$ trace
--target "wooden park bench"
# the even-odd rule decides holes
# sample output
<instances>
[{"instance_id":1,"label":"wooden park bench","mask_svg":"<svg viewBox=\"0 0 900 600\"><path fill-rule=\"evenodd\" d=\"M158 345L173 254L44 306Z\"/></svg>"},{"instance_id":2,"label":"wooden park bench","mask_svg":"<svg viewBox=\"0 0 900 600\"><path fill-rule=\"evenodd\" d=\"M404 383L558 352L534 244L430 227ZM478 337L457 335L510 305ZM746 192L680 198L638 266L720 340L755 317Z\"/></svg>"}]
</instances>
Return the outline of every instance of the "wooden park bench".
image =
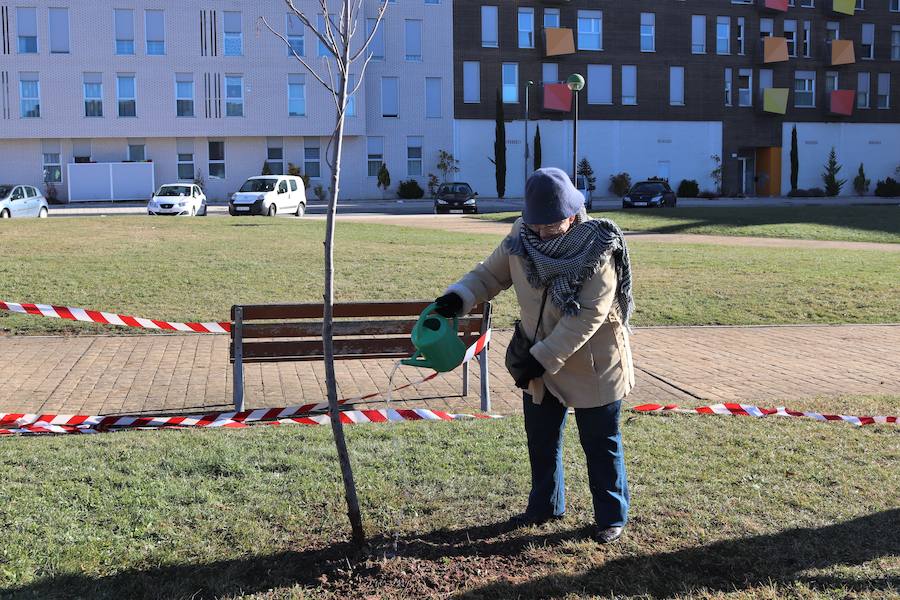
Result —
<instances>
[{"instance_id":1,"label":"wooden park bench","mask_svg":"<svg viewBox=\"0 0 900 600\"><path fill-rule=\"evenodd\" d=\"M233 365L233 395L235 410L244 411L244 365L249 363L324 360L322 333L323 304L270 304L266 305L234 305L231 310L230 361ZM427 301L400 301L396 302L367 302L335 303L334 308L334 360L361 359L397 359L410 357L415 350L410 335L419 315L431 303ZM460 337L468 349L491 326L491 303L487 302L476 306L466 315L460 317ZM481 408L483 412L490 412L489 376L486 346L479 359ZM469 396L469 372L468 363L463 366L463 383L462 396Z\"/></svg>"}]
</instances>

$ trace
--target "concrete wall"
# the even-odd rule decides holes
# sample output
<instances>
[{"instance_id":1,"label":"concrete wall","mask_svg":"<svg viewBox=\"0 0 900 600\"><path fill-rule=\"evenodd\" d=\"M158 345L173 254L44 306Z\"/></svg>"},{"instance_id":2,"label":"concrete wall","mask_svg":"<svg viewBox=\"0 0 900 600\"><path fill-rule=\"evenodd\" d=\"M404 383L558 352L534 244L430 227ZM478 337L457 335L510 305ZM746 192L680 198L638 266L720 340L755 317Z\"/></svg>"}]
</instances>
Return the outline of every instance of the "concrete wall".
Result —
<instances>
[{"instance_id":1,"label":"concrete wall","mask_svg":"<svg viewBox=\"0 0 900 600\"><path fill-rule=\"evenodd\" d=\"M608 176L627 171L634 181L652 176L664 176L667 167L670 183L675 187L684 179L696 179L702 189L713 189L714 185L709 175L714 167L710 155L721 154L722 131L720 122L628 121L579 121L579 143L578 160L587 157L597 178L595 196L607 196ZM482 120L456 120L454 128L455 155L461 160L461 170L456 179L469 182L482 196L494 196L496 192L494 166L488 159L493 157L494 121ZM554 166L572 172L572 123L556 121L529 121L529 171L533 166L535 126L540 125L543 167ZM506 123L507 147L507 197L522 197L526 174L523 143L524 121Z\"/></svg>"},{"instance_id":2,"label":"concrete wall","mask_svg":"<svg viewBox=\"0 0 900 600\"><path fill-rule=\"evenodd\" d=\"M822 177L832 146L836 151L837 161L843 167L838 177L847 180L840 195L855 195L852 180L857 174L859 163L863 163L867 178L871 179L870 193L874 191L877 180L890 176L895 177L894 171L900 164L900 124L888 124L874 125L843 123L796 123L798 136L798 187L804 189L816 187L824 188ZM790 192L790 160L791 134L794 123L785 123L782 132L782 195Z\"/></svg>"}]
</instances>

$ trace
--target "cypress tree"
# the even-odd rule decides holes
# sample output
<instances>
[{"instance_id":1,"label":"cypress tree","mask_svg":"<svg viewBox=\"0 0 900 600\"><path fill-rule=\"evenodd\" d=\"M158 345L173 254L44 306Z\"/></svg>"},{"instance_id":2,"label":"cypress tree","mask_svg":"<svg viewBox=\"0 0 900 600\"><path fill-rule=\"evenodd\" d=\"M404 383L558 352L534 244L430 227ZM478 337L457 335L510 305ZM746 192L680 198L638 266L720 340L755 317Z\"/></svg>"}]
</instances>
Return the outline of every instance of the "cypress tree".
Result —
<instances>
[{"instance_id":1,"label":"cypress tree","mask_svg":"<svg viewBox=\"0 0 900 600\"><path fill-rule=\"evenodd\" d=\"M538 124L534 138L534 170L537 170L541 168L542 155L541 142L540 129Z\"/></svg>"},{"instance_id":2,"label":"cypress tree","mask_svg":"<svg viewBox=\"0 0 900 600\"><path fill-rule=\"evenodd\" d=\"M793 126L791 140L790 160L791 166L791 171L790 175L791 181L791 190L793 191L797 189L798 179L798 171L799 167L797 134L796 126Z\"/></svg>"},{"instance_id":3,"label":"cypress tree","mask_svg":"<svg viewBox=\"0 0 900 600\"><path fill-rule=\"evenodd\" d=\"M494 150L495 175L497 195L501 198L505 197L506 170L506 138L504 110L500 88L497 88L496 97L495 137Z\"/></svg>"}]
</instances>

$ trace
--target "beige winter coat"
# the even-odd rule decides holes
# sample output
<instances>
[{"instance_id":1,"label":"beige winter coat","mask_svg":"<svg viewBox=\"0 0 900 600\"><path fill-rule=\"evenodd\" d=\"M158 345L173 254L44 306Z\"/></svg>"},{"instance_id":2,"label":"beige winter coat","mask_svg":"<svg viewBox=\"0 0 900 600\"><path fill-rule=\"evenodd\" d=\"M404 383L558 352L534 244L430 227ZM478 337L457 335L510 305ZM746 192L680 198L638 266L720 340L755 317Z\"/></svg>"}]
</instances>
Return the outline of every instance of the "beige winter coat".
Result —
<instances>
[{"instance_id":1,"label":"beige winter coat","mask_svg":"<svg viewBox=\"0 0 900 600\"><path fill-rule=\"evenodd\" d=\"M581 408L602 406L624 398L634 386L634 373L628 332L613 306L617 282L613 263L611 259L606 261L596 274L584 283L578 298L582 308L576 316L564 316L549 298L546 303L543 320L530 353L546 368L545 376L530 383L529 391L537 404L542 401L546 387L567 406ZM490 256L448 289L462 296L466 311L479 302L489 300L512 285L517 296L524 333L530 338L534 333L538 321L543 289L533 288L527 280L524 258L509 254L502 243ZM518 236L523 221L518 218L509 235Z\"/></svg>"}]
</instances>

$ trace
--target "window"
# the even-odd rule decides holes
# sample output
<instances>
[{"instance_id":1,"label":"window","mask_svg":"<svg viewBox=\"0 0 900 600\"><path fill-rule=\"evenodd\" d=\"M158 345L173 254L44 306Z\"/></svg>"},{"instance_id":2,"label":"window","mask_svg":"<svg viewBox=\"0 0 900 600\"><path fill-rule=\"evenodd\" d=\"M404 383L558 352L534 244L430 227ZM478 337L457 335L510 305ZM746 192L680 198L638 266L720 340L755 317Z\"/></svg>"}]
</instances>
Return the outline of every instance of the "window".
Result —
<instances>
[{"instance_id":1,"label":"window","mask_svg":"<svg viewBox=\"0 0 900 600\"><path fill-rule=\"evenodd\" d=\"M115 33L115 52L119 55L131 55L135 54L134 30L134 23L133 10L127 9L114 9Z\"/></svg>"},{"instance_id":2,"label":"window","mask_svg":"<svg viewBox=\"0 0 900 600\"><path fill-rule=\"evenodd\" d=\"M786 38L789 57L797 57L797 20L784 20L784 37Z\"/></svg>"},{"instance_id":3,"label":"window","mask_svg":"<svg viewBox=\"0 0 900 600\"><path fill-rule=\"evenodd\" d=\"M637 105L636 91L637 83L637 67L633 65L622 65L622 105Z\"/></svg>"},{"instance_id":4,"label":"window","mask_svg":"<svg viewBox=\"0 0 900 600\"><path fill-rule=\"evenodd\" d=\"M327 57L332 56L324 43L317 37L317 57ZM326 31L325 20L324 15L320 14L317 17L317 27L319 32L322 32L323 35L326 35Z\"/></svg>"},{"instance_id":5,"label":"window","mask_svg":"<svg viewBox=\"0 0 900 600\"><path fill-rule=\"evenodd\" d=\"M578 49L583 50L602 50L602 11L584 10L579 10L577 19L578 35Z\"/></svg>"},{"instance_id":6,"label":"window","mask_svg":"<svg viewBox=\"0 0 900 600\"><path fill-rule=\"evenodd\" d=\"M740 68L738 75L738 85L739 93L738 102L739 106L744 107L752 106L753 74L752 69Z\"/></svg>"},{"instance_id":7,"label":"window","mask_svg":"<svg viewBox=\"0 0 900 600\"><path fill-rule=\"evenodd\" d=\"M194 171L193 152L178 152L177 157L177 169L178 179L190 181L194 180Z\"/></svg>"},{"instance_id":8,"label":"window","mask_svg":"<svg viewBox=\"0 0 900 600\"><path fill-rule=\"evenodd\" d=\"M463 97L464 103L480 103L480 63L476 61L465 61L463 64Z\"/></svg>"},{"instance_id":9,"label":"window","mask_svg":"<svg viewBox=\"0 0 900 600\"><path fill-rule=\"evenodd\" d=\"M67 54L70 52L69 45L69 20L67 8L49 8L49 15L50 54Z\"/></svg>"},{"instance_id":10,"label":"window","mask_svg":"<svg viewBox=\"0 0 900 600\"><path fill-rule=\"evenodd\" d=\"M716 28L716 53L722 55L730 54L730 17L717 17Z\"/></svg>"},{"instance_id":11,"label":"window","mask_svg":"<svg viewBox=\"0 0 900 600\"><path fill-rule=\"evenodd\" d=\"M294 117L301 117L306 115L305 82L305 74L288 74L288 115Z\"/></svg>"},{"instance_id":12,"label":"window","mask_svg":"<svg viewBox=\"0 0 900 600\"><path fill-rule=\"evenodd\" d=\"M407 150L408 176L413 177L422 175L422 150L423 138L420 136L408 136L407 141Z\"/></svg>"},{"instance_id":13,"label":"window","mask_svg":"<svg viewBox=\"0 0 900 600\"><path fill-rule=\"evenodd\" d=\"M422 62L422 20L405 20L405 59L409 61Z\"/></svg>"},{"instance_id":14,"label":"window","mask_svg":"<svg viewBox=\"0 0 900 600\"><path fill-rule=\"evenodd\" d=\"M310 139L305 139L304 156L304 173L311 178L318 178L321 176L320 165L320 141L316 138Z\"/></svg>"},{"instance_id":15,"label":"window","mask_svg":"<svg viewBox=\"0 0 900 600\"><path fill-rule=\"evenodd\" d=\"M518 103L518 63L502 63L502 101L505 103Z\"/></svg>"},{"instance_id":16,"label":"window","mask_svg":"<svg viewBox=\"0 0 900 600\"><path fill-rule=\"evenodd\" d=\"M382 112L383 117L399 117L399 79L396 77L382 77L381 82L381 90Z\"/></svg>"},{"instance_id":17,"label":"window","mask_svg":"<svg viewBox=\"0 0 900 600\"><path fill-rule=\"evenodd\" d=\"M794 92L795 100L795 107L815 107L815 71L796 71L795 76Z\"/></svg>"},{"instance_id":18,"label":"window","mask_svg":"<svg viewBox=\"0 0 900 600\"><path fill-rule=\"evenodd\" d=\"M208 171L210 179L225 179L225 150L224 141L208 141L209 160Z\"/></svg>"},{"instance_id":19,"label":"window","mask_svg":"<svg viewBox=\"0 0 900 600\"><path fill-rule=\"evenodd\" d=\"M226 93L226 116L236 117L244 116L243 83L242 75L226 75L225 79Z\"/></svg>"},{"instance_id":20,"label":"window","mask_svg":"<svg viewBox=\"0 0 900 600\"><path fill-rule=\"evenodd\" d=\"M811 21L803 21L803 56L807 58L811 56Z\"/></svg>"},{"instance_id":21,"label":"window","mask_svg":"<svg viewBox=\"0 0 900 600\"><path fill-rule=\"evenodd\" d=\"M284 161L283 138L267 138L267 159L266 163L272 174L279 175L284 174Z\"/></svg>"},{"instance_id":22,"label":"window","mask_svg":"<svg viewBox=\"0 0 900 600\"><path fill-rule=\"evenodd\" d=\"M102 95L102 75L99 73L85 73L83 77L84 105L84 111L85 117L103 117Z\"/></svg>"},{"instance_id":23,"label":"window","mask_svg":"<svg viewBox=\"0 0 900 600\"><path fill-rule=\"evenodd\" d=\"M22 118L40 118L40 97L39 82L37 73L20 73L20 114Z\"/></svg>"},{"instance_id":24,"label":"window","mask_svg":"<svg viewBox=\"0 0 900 600\"><path fill-rule=\"evenodd\" d=\"M813 8L815 7L815 0L800 0L800 7Z\"/></svg>"},{"instance_id":25,"label":"window","mask_svg":"<svg viewBox=\"0 0 900 600\"><path fill-rule=\"evenodd\" d=\"M43 181L46 183L59 183L62 181L61 170L60 153L45 153L43 155Z\"/></svg>"},{"instance_id":26,"label":"window","mask_svg":"<svg viewBox=\"0 0 900 600\"><path fill-rule=\"evenodd\" d=\"M891 76L890 73L879 73L877 81L877 94L876 105L878 109L886 109L890 108L890 80Z\"/></svg>"},{"instance_id":27,"label":"window","mask_svg":"<svg viewBox=\"0 0 900 600\"><path fill-rule=\"evenodd\" d=\"M165 38L164 11L160 10L145 10L146 55L165 55Z\"/></svg>"},{"instance_id":28,"label":"window","mask_svg":"<svg viewBox=\"0 0 900 600\"><path fill-rule=\"evenodd\" d=\"M655 52L655 13L641 13L640 36L641 52Z\"/></svg>"},{"instance_id":29,"label":"window","mask_svg":"<svg viewBox=\"0 0 900 600\"><path fill-rule=\"evenodd\" d=\"M764 102L764 90L774 87L773 81L774 73L773 69L760 69L759 74L759 102L762 106Z\"/></svg>"},{"instance_id":30,"label":"window","mask_svg":"<svg viewBox=\"0 0 900 600\"><path fill-rule=\"evenodd\" d=\"M176 74L176 115L179 117L194 117L194 91L193 74Z\"/></svg>"},{"instance_id":31,"label":"window","mask_svg":"<svg viewBox=\"0 0 900 600\"><path fill-rule=\"evenodd\" d=\"M839 76L838 72L832 71L827 71L825 75L825 90L826 96L830 96L831 92L835 91L839 89Z\"/></svg>"},{"instance_id":32,"label":"window","mask_svg":"<svg viewBox=\"0 0 900 600\"><path fill-rule=\"evenodd\" d=\"M672 66L670 69L670 104L676 106L682 106L685 104L684 93L684 67L676 66Z\"/></svg>"},{"instance_id":33,"label":"window","mask_svg":"<svg viewBox=\"0 0 900 600\"><path fill-rule=\"evenodd\" d=\"M37 22L36 9L33 7L18 7L16 10L16 16L18 43L18 52L22 54L38 53L37 32Z\"/></svg>"},{"instance_id":34,"label":"window","mask_svg":"<svg viewBox=\"0 0 900 600\"><path fill-rule=\"evenodd\" d=\"M534 48L534 8L518 8L518 44L519 48Z\"/></svg>"},{"instance_id":35,"label":"window","mask_svg":"<svg viewBox=\"0 0 900 600\"><path fill-rule=\"evenodd\" d=\"M242 55L242 12L224 11L224 56L238 56Z\"/></svg>"},{"instance_id":36,"label":"window","mask_svg":"<svg viewBox=\"0 0 900 600\"><path fill-rule=\"evenodd\" d=\"M117 93L118 117L136 117L136 100L135 75L117 75Z\"/></svg>"},{"instance_id":37,"label":"window","mask_svg":"<svg viewBox=\"0 0 900 600\"><path fill-rule=\"evenodd\" d=\"M737 30L738 52L739 55L745 55L745 30L746 32L745 17L737 17Z\"/></svg>"},{"instance_id":38,"label":"window","mask_svg":"<svg viewBox=\"0 0 900 600\"><path fill-rule=\"evenodd\" d=\"M128 148L128 160L135 162L143 162L145 159L145 144L133 144L129 143Z\"/></svg>"},{"instance_id":39,"label":"window","mask_svg":"<svg viewBox=\"0 0 900 600\"><path fill-rule=\"evenodd\" d=\"M861 58L870 60L874 58L875 28L874 24L864 23L862 24L861 39Z\"/></svg>"},{"instance_id":40,"label":"window","mask_svg":"<svg viewBox=\"0 0 900 600\"><path fill-rule=\"evenodd\" d=\"M731 68L725 68L724 73L724 102L725 106L732 106L732 78L733 76Z\"/></svg>"},{"instance_id":41,"label":"window","mask_svg":"<svg viewBox=\"0 0 900 600\"><path fill-rule=\"evenodd\" d=\"M890 11L895 12L900 12L900 0L891 0L890 3Z\"/></svg>"},{"instance_id":42,"label":"window","mask_svg":"<svg viewBox=\"0 0 900 600\"><path fill-rule=\"evenodd\" d=\"M494 48L499 47L497 30L498 20L498 6L481 6L481 21L482 47L490 47Z\"/></svg>"},{"instance_id":43,"label":"window","mask_svg":"<svg viewBox=\"0 0 900 600\"><path fill-rule=\"evenodd\" d=\"M760 39L765 39L765 38L774 36L774 20L770 18L760 18Z\"/></svg>"},{"instance_id":44,"label":"window","mask_svg":"<svg viewBox=\"0 0 900 600\"><path fill-rule=\"evenodd\" d=\"M543 24L544 28L560 28L560 10L557 8L545 8L543 16Z\"/></svg>"},{"instance_id":45,"label":"window","mask_svg":"<svg viewBox=\"0 0 900 600\"><path fill-rule=\"evenodd\" d=\"M558 68L558 63L542 63L542 84L548 84L559 83ZM588 86L590 86L590 65L588 68Z\"/></svg>"},{"instance_id":46,"label":"window","mask_svg":"<svg viewBox=\"0 0 900 600\"><path fill-rule=\"evenodd\" d=\"M706 17L703 15L692 15L692 54L702 54L706 53Z\"/></svg>"},{"instance_id":47,"label":"window","mask_svg":"<svg viewBox=\"0 0 900 600\"><path fill-rule=\"evenodd\" d=\"M869 97L870 93L870 74L867 72L860 72L857 76L857 108L864 109L868 109L870 105Z\"/></svg>"},{"instance_id":48,"label":"window","mask_svg":"<svg viewBox=\"0 0 900 600\"><path fill-rule=\"evenodd\" d=\"M588 104L604 104L608 105L613 103L612 94L612 65L587 65L587 100ZM556 67L555 62L552 66Z\"/></svg>"},{"instance_id":49,"label":"window","mask_svg":"<svg viewBox=\"0 0 900 600\"><path fill-rule=\"evenodd\" d=\"M900 26L892 26L891 35L891 60L900 60Z\"/></svg>"},{"instance_id":50,"label":"window","mask_svg":"<svg viewBox=\"0 0 900 600\"><path fill-rule=\"evenodd\" d=\"M305 30L303 24L296 15L289 12L286 16L286 36L289 46L287 49L288 56L294 56L294 54L301 56L305 56L305 47L304 36Z\"/></svg>"},{"instance_id":51,"label":"window","mask_svg":"<svg viewBox=\"0 0 900 600\"><path fill-rule=\"evenodd\" d=\"M429 77L425 79L425 98L426 102L425 113L426 118L442 118L442 113L441 101L442 99L442 82L441 78L433 78Z\"/></svg>"},{"instance_id":52,"label":"window","mask_svg":"<svg viewBox=\"0 0 900 600\"><path fill-rule=\"evenodd\" d=\"M864 0L856 0L855 7L855 9L860 10L864 10L865 6L864 5Z\"/></svg>"},{"instance_id":53,"label":"window","mask_svg":"<svg viewBox=\"0 0 900 600\"><path fill-rule=\"evenodd\" d=\"M367 137L367 172L369 177L377 177L380 167L384 160L383 137Z\"/></svg>"},{"instance_id":54,"label":"window","mask_svg":"<svg viewBox=\"0 0 900 600\"><path fill-rule=\"evenodd\" d=\"M373 60L384 60L385 56L385 49L383 33L383 26L379 26L372 39L369 48ZM371 34L377 22L373 17L366 20L367 36Z\"/></svg>"},{"instance_id":55,"label":"window","mask_svg":"<svg viewBox=\"0 0 900 600\"><path fill-rule=\"evenodd\" d=\"M838 22L826 22L826 42L830 42L835 40L840 39L840 30Z\"/></svg>"}]
</instances>

